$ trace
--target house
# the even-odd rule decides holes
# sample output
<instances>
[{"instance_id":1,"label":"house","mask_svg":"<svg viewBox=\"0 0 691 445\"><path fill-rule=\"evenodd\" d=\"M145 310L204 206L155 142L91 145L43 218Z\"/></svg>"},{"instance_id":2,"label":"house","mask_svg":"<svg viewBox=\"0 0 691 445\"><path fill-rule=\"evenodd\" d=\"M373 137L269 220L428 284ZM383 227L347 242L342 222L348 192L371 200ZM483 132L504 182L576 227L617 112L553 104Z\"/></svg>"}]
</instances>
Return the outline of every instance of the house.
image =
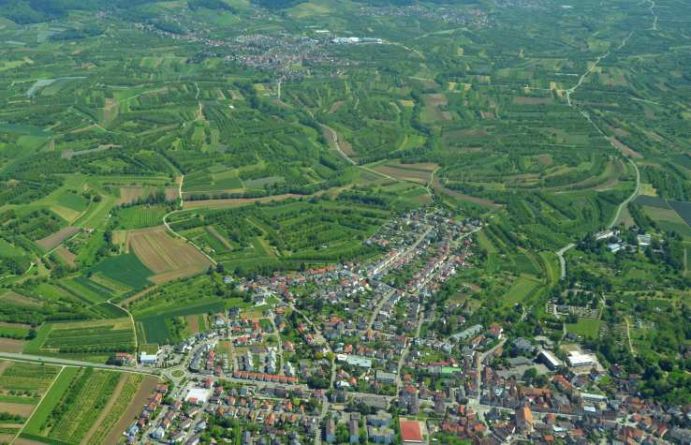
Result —
<instances>
[{"instance_id":1,"label":"house","mask_svg":"<svg viewBox=\"0 0 691 445\"><path fill-rule=\"evenodd\" d=\"M650 246L652 239L650 234L643 234L641 235L637 235L637 242L639 246L643 248L646 247Z\"/></svg>"},{"instance_id":2,"label":"house","mask_svg":"<svg viewBox=\"0 0 691 445\"><path fill-rule=\"evenodd\" d=\"M372 426L379 427L388 427L391 423L392 419L392 415L385 411L381 411L374 415L367 416L367 424Z\"/></svg>"},{"instance_id":3,"label":"house","mask_svg":"<svg viewBox=\"0 0 691 445\"><path fill-rule=\"evenodd\" d=\"M359 424L358 419L353 416L351 416L351 418L349 422L349 443L352 444L358 444L359 442Z\"/></svg>"},{"instance_id":4,"label":"house","mask_svg":"<svg viewBox=\"0 0 691 445\"><path fill-rule=\"evenodd\" d=\"M335 422L333 418L329 418L326 424L325 431L325 439L326 443L334 443L336 440L336 429Z\"/></svg>"},{"instance_id":5,"label":"house","mask_svg":"<svg viewBox=\"0 0 691 445\"><path fill-rule=\"evenodd\" d=\"M376 380L382 383L387 384L395 384L396 380L396 374L394 374L389 372L379 371L380 370L376 371Z\"/></svg>"},{"instance_id":6,"label":"house","mask_svg":"<svg viewBox=\"0 0 691 445\"><path fill-rule=\"evenodd\" d=\"M389 428L380 428L372 426L368 426L368 441L378 444L382 444L387 445L392 444L394 440L395 434L393 430Z\"/></svg>"},{"instance_id":7,"label":"house","mask_svg":"<svg viewBox=\"0 0 691 445\"><path fill-rule=\"evenodd\" d=\"M524 433L529 434L533 432L534 422L532 412L528 406L521 406L516 412L516 424L518 429Z\"/></svg>"},{"instance_id":8,"label":"house","mask_svg":"<svg viewBox=\"0 0 691 445\"><path fill-rule=\"evenodd\" d=\"M503 329L499 324L495 323L494 323L489 327L488 331L488 335L496 339L501 339L503 336Z\"/></svg>"},{"instance_id":9,"label":"house","mask_svg":"<svg viewBox=\"0 0 691 445\"><path fill-rule=\"evenodd\" d=\"M415 445L424 443L424 438L423 436L421 423L419 421L411 420L400 418L399 423L401 439L403 445Z\"/></svg>"}]
</instances>

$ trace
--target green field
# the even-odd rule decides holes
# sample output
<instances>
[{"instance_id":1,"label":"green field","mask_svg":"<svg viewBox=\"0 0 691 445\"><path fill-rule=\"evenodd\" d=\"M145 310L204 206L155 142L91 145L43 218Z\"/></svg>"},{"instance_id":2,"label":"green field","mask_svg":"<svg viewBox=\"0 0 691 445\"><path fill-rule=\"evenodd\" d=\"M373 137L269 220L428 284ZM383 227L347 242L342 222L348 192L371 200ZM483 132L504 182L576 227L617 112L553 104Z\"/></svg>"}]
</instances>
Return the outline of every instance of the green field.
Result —
<instances>
[{"instance_id":1,"label":"green field","mask_svg":"<svg viewBox=\"0 0 691 445\"><path fill-rule=\"evenodd\" d=\"M524 305L537 295L536 294L542 285L542 283L532 276L528 275L520 275L516 281L509 290L503 300L503 306L510 307L520 303Z\"/></svg>"},{"instance_id":2,"label":"green field","mask_svg":"<svg viewBox=\"0 0 691 445\"><path fill-rule=\"evenodd\" d=\"M25 433L33 435L40 435L51 413L59 403L80 371L80 368L67 367L62 369L50 388L50 390L43 398L24 430Z\"/></svg>"},{"instance_id":3,"label":"green field","mask_svg":"<svg viewBox=\"0 0 691 445\"><path fill-rule=\"evenodd\" d=\"M129 318L114 320L54 323L47 323L38 330L38 335L26 345L24 352L38 354L73 354L85 356L94 355L106 355L115 352L126 352L133 351L135 347L134 340L134 333Z\"/></svg>"},{"instance_id":4,"label":"green field","mask_svg":"<svg viewBox=\"0 0 691 445\"><path fill-rule=\"evenodd\" d=\"M600 332L600 328L603 322L597 319L579 319L578 323L572 324L567 324L566 327L567 331L587 339L598 339Z\"/></svg>"},{"instance_id":5,"label":"green field","mask_svg":"<svg viewBox=\"0 0 691 445\"><path fill-rule=\"evenodd\" d=\"M101 274L108 278L124 285L132 289L140 289L150 284L147 278L154 274L140 261L136 255L129 253L107 258L89 271L94 274Z\"/></svg>"},{"instance_id":6,"label":"green field","mask_svg":"<svg viewBox=\"0 0 691 445\"><path fill-rule=\"evenodd\" d=\"M151 206L135 206L122 208L116 212L116 225L118 229L136 229L156 226L161 224L164 215L169 212L169 208L162 205L155 205Z\"/></svg>"}]
</instances>

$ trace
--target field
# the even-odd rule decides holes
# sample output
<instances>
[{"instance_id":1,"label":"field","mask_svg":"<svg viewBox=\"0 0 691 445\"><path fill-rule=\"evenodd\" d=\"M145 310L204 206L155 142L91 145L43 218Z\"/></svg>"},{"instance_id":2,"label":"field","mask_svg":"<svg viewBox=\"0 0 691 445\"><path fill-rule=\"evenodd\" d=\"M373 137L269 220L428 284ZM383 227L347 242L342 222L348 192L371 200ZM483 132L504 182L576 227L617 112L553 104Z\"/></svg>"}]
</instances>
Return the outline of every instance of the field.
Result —
<instances>
[{"instance_id":1,"label":"field","mask_svg":"<svg viewBox=\"0 0 691 445\"><path fill-rule=\"evenodd\" d=\"M209 276L205 274L191 278L170 283L168 285L155 288L135 301L129 303L128 308L135 318L139 344L152 343L166 344L184 338L189 327L185 322L186 318L199 316L209 313L219 312L231 308L244 308L252 305L236 297L225 298L213 295L210 291L215 285Z\"/></svg>"},{"instance_id":2,"label":"field","mask_svg":"<svg viewBox=\"0 0 691 445\"><path fill-rule=\"evenodd\" d=\"M571 333L575 334L581 337L588 339L597 339L599 336L601 327L603 322L601 320L593 319L580 319L577 324L566 324L566 330Z\"/></svg>"},{"instance_id":3,"label":"field","mask_svg":"<svg viewBox=\"0 0 691 445\"><path fill-rule=\"evenodd\" d=\"M29 419L45 393L60 371L61 367L5 361L0 360L0 412L19 416L23 420L3 422L3 434L10 436L4 439L10 441L16 435L27 419Z\"/></svg>"},{"instance_id":4,"label":"field","mask_svg":"<svg viewBox=\"0 0 691 445\"><path fill-rule=\"evenodd\" d=\"M138 290L150 284L148 280L154 273L146 267L135 254L130 253L109 257L90 270L93 274L92 279L98 281L98 276L103 276L107 281L101 283L107 287L112 287L125 286L126 289Z\"/></svg>"},{"instance_id":5,"label":"field","mask_svg":"<svg viewBox=\"0 0 691 445\"><path fill-rule=\"evenodd\" d=\"M172 236L162 226L157 228L128 231L126 245L154 275L149 279L155 283L161 283L195 275L204 271L211 265L210 261L192 245Z\"/></svg>"},{"instance_id":6,"label":"field","mask_svg":"<svg viewBox=\"0 0 691 445\"><path fill-rule=\"evenodd\" d=\"M523 274L519 276L515 283L514 283L505 297L502 303L506 306L512 306L519 303L526 305L525 304L535 297L537 292L541 285L539 281L532 276Z\"/></svg>"},{"instance_id":7,"label":"field","mask_svg":"<svg viewBox=\"0 0 691 445\"><path fill-rule=\"evenodd\" d=\"M133 410L141 410L142 400L150 395L157 380L153 378L134 374L129 374L86 368L64 368L46 396L41 402L22 434L23 438L53 443L103 443L107 437L115 437L121 434L124 429L121 418L130 423Z\"/></svg>"},{"instance_id":8,"label":"field","mask_svg":"<svg viewBox=\"0 0 691 445\"><path fill-rule=\"evenodd\" d=\"M75 227L67 227L46 237L36 241L39 246L45 250L51 250L58 246L66 239L74 235L79 232L79 228Z\"/></svg>"},{"instance_id":9,"label":"field","mask_svg":"<svg viewBox=\"0 0 691 445\"><path fill-rule=\"evenodd\" d=\"M127 207L119 210L115 216L118 229L137 229L151 227L160 225L164 215L170 211L168 207L163 205L142 205L138 206Z\"/></svg>"},{"instance_id":10,"label":"field","mask_svg":"<svg viewBox=\"0 0 691 445\"><path fill-rule=\"evenodd\" d=\"M37 337L29 342L25 348L25 352L36 354L70 354L82 356L88 358L92 356L98 358L103 357L107 358L111 352L131 352L135 349L133 328L129 318L114 320L100 320L79 322L47 323L39 329Z\"/></svg>"}]
</instances>

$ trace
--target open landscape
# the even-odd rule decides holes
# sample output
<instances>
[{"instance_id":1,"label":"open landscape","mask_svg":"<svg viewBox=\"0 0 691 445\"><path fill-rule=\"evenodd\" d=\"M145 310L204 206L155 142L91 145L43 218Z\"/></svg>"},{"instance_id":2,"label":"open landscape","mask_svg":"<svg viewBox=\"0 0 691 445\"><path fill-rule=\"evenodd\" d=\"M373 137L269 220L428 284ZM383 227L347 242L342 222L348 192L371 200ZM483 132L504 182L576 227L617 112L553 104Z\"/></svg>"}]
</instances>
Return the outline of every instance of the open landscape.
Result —
<instances>
[{"instance_id":1,"label":"open landscape","mask_svg":"<svg viewBox=\"0 0 691 445\"><path fill-rule=\"evenodd\" d=\"M691 439L691 46L691 4L683 0L191 0L0 0L0 347L0 444L310 444L689 443Z\"/></svg>"}]
</instances>

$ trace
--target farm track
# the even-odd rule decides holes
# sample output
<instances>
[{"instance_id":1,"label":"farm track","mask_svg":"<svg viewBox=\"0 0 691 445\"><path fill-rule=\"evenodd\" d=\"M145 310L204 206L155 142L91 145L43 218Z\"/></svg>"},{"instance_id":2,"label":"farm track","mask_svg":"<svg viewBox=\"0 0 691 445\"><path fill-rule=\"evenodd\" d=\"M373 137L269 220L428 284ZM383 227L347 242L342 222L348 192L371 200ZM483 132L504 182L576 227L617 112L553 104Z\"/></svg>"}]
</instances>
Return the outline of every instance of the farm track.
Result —
<instances>
[{"instance_id":1,"label":"farm track","mask_svg":"<svg viewBox=\"0 0 691 445\"><path fill-rule=\"evenodd\" d=\"M613 52L609 49L605 54L598 56L595 63L584 73L580 76L576 85L566 90L560 90L566 94L567 104L570 108L578 109L571 100L571 96L595 70L601 61L608 57ZM616 224L620 217L623 208L636 198L640 192L640 172L635 162L630 158L628 158L636 173L636 186L633 192L619 205L613 218L606 227L611 228ZM561 270L560 276L562 280L566 278L566 262L564 255L567 251L576 246L572 243L567 244L567 245L555 252L559 258ZM583 110L579 110L580 114L604 137L605 137L612 147L619 150L610 138L606 136L605 132L594 122L587 111ZM618 51L624 48L628 43L634 33L632 30L614 51Z\"/></svg>"},{"instance_id":2,"label":"farm track","mask_svg":"<svg viewBox=\"0 0 691 445\"><path fill-rule=\"evenodd\" d=\"M192 246L208 259L214 267L217 263L216 260L211 257L192 241L177 232L172 228L168 222L168 218L172 215L177 213L183 211L184 206L183 189L184 179L184 175L181 175L179 181L178 186L178 190L179 208L168 213L163 216L162 221L167 231L171 233L175 237L184 241Z\"/></svg>"}]
</instances>

